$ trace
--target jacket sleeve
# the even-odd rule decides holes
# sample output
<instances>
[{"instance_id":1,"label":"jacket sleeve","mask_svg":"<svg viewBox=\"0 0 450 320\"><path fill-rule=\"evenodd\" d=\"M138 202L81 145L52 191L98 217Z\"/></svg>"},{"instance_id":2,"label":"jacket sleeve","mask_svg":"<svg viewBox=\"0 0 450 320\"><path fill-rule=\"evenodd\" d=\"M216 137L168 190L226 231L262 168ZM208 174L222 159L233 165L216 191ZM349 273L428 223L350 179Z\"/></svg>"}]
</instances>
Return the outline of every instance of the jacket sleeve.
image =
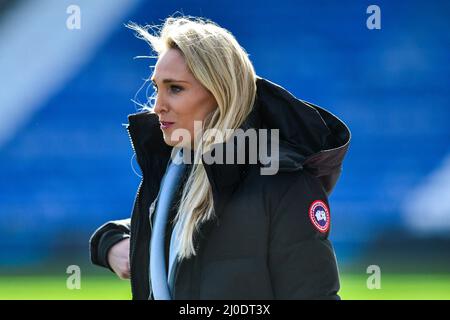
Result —
<instances>
[{"instance_id":1,"label":"jacket sleeve","mask_svg":"<svg viewBox=\"0 0 450 320\"><path fill-rule=\"evenodd\" d=\"M327 197L319 181L304 171L291 173L296 175L295 180L281 199L271 218L269 248L269 265L273 289L276 299L341 299L338 295L339 287L339 277L335 254L328 237L330 220ZM314 207L322 213L328 210L328 214L320 221L323 225L314 226L314 218L310 217L309 212Z\"/></svg>"},{"instance_id":2,"label":"jacket sleeve","mask_svg":"<svg viewBox=\"0 0 450 320\"><path fill-rule=\"evenodd\" d=\"M101 226L94 232L89 241L90 245L90 258L92 263L99 266L103 267L108 268L113 271L109 265L107 259L109 249L114 245L120 241L130 237L130 219L124 219L122 220L110 221L106 223Z\"/></svg>"}]
</instances>

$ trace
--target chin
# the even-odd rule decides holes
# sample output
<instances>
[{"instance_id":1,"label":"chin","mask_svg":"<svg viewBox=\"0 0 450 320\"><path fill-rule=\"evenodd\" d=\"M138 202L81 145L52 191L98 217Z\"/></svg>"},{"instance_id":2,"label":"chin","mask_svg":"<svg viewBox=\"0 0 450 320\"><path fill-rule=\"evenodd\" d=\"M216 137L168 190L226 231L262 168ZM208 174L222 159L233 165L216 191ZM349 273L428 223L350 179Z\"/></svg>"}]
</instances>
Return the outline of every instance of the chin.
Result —
<instances>
[{"instance_id":1,"label":"chin","mask_svg":"<svg viewBox=\"0 0 450 320\"><path fill-rule=\"evenodd\" d=\"M166 145L173 147L178 146L176 145L181 144L180 146L184 146L183 145L182 141L175 141L171 140L168 138L164 137L164 141Z\"/></svg>"},{"instance_id":2,"label":"chin","mask_svg":"<svg viewBox=\"0 0 450 320\"><path fill-rule=\"evenodd\" d=\"M164 141L166 145L174 147L172 146L174 146L178 143L176 142L164 137Z\"/></svg>"},{"instance_id":3,"label":"chin","mask_svg":"<svg viewBox=\"0 0 450 320\"><path fill-rule=\"evenodd\" d=\"M173 147L174 147L178 144L175 142L169 141L165 141L166 145Z\"/></svg>"}]
</instances>

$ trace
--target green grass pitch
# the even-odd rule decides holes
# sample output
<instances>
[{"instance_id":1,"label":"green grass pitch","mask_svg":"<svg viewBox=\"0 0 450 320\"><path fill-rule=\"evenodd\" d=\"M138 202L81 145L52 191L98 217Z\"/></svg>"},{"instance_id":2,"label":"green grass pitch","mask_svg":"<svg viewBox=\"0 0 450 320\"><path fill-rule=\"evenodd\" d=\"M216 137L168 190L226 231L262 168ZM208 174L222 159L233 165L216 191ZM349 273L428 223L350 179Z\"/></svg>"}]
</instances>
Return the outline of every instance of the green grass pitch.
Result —
<instances>
[{"instance_id":1,"label":"green grass pitch","mask_svg":"<svg viewBox=\"0 0 450 320\"><path fill-rule=\"evenodd\" d=\"M59 276L0 276L0 299L45 299L67 300L78 299L84 299L88 300L95 299L106 300L127 299L131 298L129 282L121 280L112 275L81 277L81 289L68 290L66 284L66 275ZM381 288L369 290L366 285L367 275L343 274L341 278L341 289L340 294L341 298L346 300L359 299L388 299L450 299L450 274L395 274L383 275L381 279Z\"/></svg>"}]
</instances>

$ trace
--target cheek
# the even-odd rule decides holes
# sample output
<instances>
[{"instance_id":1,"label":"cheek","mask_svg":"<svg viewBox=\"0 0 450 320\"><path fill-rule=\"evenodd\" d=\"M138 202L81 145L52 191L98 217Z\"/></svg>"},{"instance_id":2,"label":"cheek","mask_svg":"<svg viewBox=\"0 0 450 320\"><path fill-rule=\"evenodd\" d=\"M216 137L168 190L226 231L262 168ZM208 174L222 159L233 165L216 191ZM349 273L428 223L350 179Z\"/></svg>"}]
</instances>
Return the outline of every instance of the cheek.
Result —
<instances>
[{"instance_id":1,"label":"cheek","mask_svg":"<svg viewBox=\"0 0 450 320\"><path fill-rule=\"evenodd\" d=\"M195 110L192 111L195 115L196 120L202 120L202 121L212 112L216 109L217 104L215 100L212 95L207 92L201 92L203 93L199 94L197 99L195 102Z\"/></svg>"},{"instance_id":2,"label":"cheek","mask_svg":"<svg viewBox=\"0 0 450 320\"><path fill-rule=\"evenodd\" d=\"M203 89L204 90L194 90L186 94L178 100L173 102L172 109L176 115L178 122L178 127L186 129L193 132L194 128L194 121L204 121L207 116L213 111L215 110L217 104L215 100L211 94L207 92Z\"/></svg>"},{"instance_id":3,"label":"cheek","mask_svg":"<svg viewBox=\"0 0 450 320\"><path fill-rule=\"evenodd\" d=\"M209 112L208 109L208 105L206 104L204 99L197 99L199 98L192 99L192 97L180 100L179 107L174 110L177 114L177 118L180 120L180 124L187 128L189 127L193 127L193 123L196 119L196 121L203 121Z\"/></svg>"}]
</instances>

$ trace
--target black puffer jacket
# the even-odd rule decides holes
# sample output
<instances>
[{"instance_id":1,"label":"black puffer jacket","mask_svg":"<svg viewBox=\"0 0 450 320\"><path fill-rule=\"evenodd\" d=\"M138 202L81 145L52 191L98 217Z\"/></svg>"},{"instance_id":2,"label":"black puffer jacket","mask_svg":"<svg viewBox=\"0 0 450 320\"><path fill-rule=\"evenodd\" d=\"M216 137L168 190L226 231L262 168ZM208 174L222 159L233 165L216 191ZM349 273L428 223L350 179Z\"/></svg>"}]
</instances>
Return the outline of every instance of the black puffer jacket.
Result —
<instances>
[{"instance_id":1,"label":"black puffer jacket","mask_svg":"<svg viewBox=\"0 0 450 320\"><path fill-rule=\"evenodd\" d=\"M349 144L350 132L344 123L328 112L318 107L297 99L284 89L264 79L257 78L257 97L253 110L240 128L279 128L279 172L274 175L260 175L261 164L204 164L212 189L216 219L203 225L195 238L197 253L195 257L181 261L175 278L174 299L338 299L339 279L334 251L328 237L330 230L330 213L327 197L335 185L341 171L341 165ZM131 235L130 255L132 292L134 300L152 298L149 276L149 245L151 230L149 218L153 212L160 183L170 156L171 148L164 143L157 116L148 112L129 115L128 129L143 177L136 196L131 219L109 222L99 228L90 239L91 259L94 264L107 267L107 252L112 245ZM176 213L173 207L171 217Z\"/></svg>"}]
</instances>

